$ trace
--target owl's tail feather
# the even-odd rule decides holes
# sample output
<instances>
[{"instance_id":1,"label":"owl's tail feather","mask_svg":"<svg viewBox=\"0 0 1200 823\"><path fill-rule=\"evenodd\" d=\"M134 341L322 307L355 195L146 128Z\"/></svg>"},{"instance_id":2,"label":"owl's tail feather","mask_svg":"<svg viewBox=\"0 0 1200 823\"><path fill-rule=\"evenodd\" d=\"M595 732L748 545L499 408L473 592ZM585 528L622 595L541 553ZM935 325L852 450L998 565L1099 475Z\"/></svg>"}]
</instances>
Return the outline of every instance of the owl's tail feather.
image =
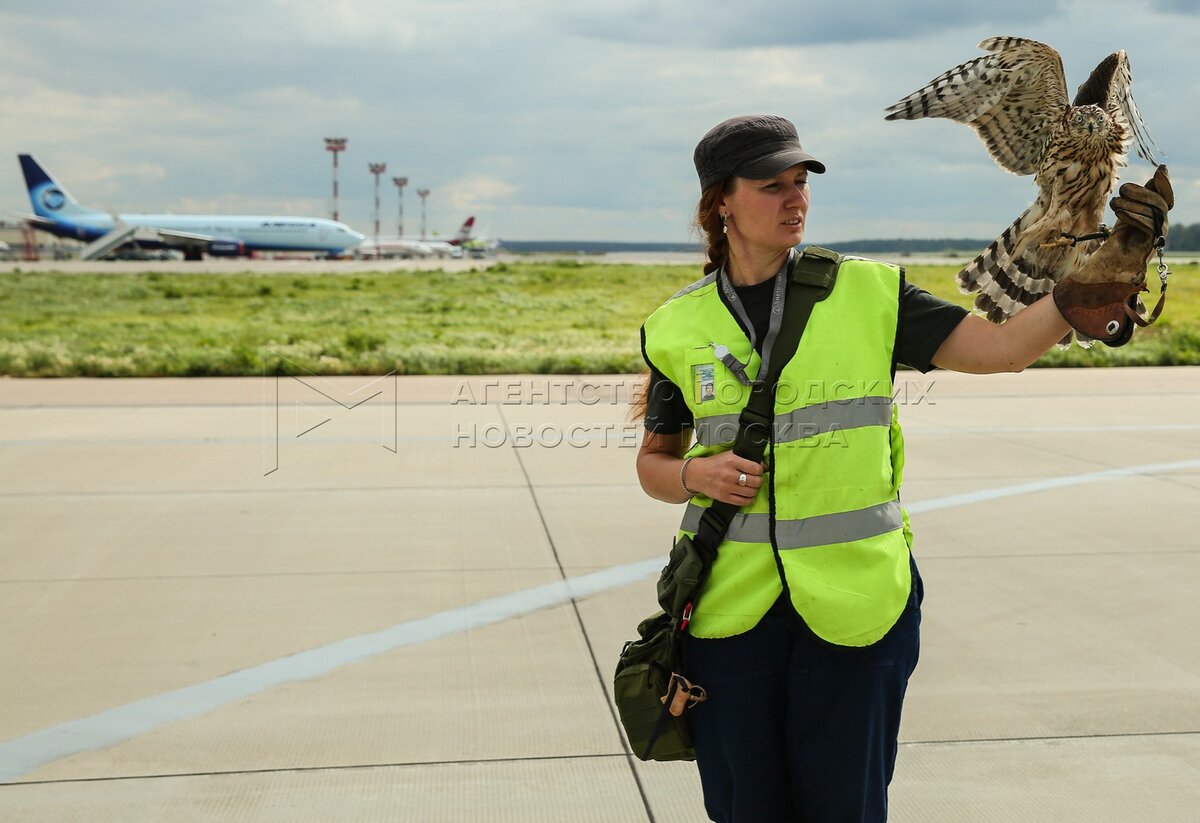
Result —
<instances>
[{"instance_id":1,"label":"owl's tail feather","mask_svg":"<svg viewBox=\"0 0 1200 823\"><path fill-rule=\"evenodd\" d=\"M955 279L963 294L976 293L974 307L990 321L999 324L1051 291L1057 279L1054 274L1058 267L1052 268L1047 267L1047 259L1064 253L1040 250L1036 243L1021 242L1025 229L1035 221L1027 210L978 256L959 271ZM1072 335L1068 334L1058 345L1069 346Z\"/></svg>"}]
</instances>

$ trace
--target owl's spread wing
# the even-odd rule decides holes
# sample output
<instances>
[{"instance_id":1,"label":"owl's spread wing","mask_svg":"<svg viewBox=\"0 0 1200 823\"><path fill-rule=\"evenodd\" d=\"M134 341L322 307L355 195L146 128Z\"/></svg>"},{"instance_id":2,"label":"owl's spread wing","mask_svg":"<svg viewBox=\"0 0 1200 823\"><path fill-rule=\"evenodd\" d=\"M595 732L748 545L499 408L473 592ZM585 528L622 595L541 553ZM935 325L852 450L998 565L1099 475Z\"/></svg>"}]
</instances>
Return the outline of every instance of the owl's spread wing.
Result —
<instances>
[{"instance_id":1,"label":"owl's spread wing","mask_svg":"<svg viewBox=\"0 0 1200 823\"><path fill-rule=\"evenodd\" d=\"M887 120L944 117L972 126L998 165L1017 174L1031 174L1037 171L1045 146L1068 105L1065 77L1060 56L1052 47L1036 41L1011 37L996 37L982 41L978 47L993 53L961 64L938 76L923 88L901 99L886 110Z\"/></svg>"},{"instance_id":2,"label":"owl's spread wing","mask_svg":"<svg viewBox=\"0 0 1200 823\"><path fill-rule=\"evenodd\" d=\"M1123 118L1133 135L1138 155L1153 165L1159 165L1154 151L1162 152L1149 133L1132 96L1132 77L1129 59L1125 51L1121 50L1110 55L1095 68L1087 80L1079 86L1073 105L1096 105L1117 116Z\"/></svg>"}]
</instances>

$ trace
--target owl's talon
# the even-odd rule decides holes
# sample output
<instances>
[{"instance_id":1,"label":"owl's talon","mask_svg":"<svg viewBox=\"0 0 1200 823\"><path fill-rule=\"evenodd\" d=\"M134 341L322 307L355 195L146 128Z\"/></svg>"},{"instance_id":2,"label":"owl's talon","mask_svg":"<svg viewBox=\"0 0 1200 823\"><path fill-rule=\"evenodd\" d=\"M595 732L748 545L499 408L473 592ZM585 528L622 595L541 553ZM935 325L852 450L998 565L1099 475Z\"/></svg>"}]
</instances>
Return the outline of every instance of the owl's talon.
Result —
<instances>
[{"instance_id":1,"label":"owl's talon","mask_svg":"<svg viewBox=\"0 0 1200 823\"><path fill-rule=\"evenodd\" d=\"M1076 241L1074 237L1061 232L1061 236L1051 241L1040 244L1038 248L1047 249L1051 249L1074 245Z\"/></svg>"},{"instance_id":2,"label":"owl's talon","mask_svg":"<svg viewBox=\"0 0 1200 823\"><path fill-rule=\"evenodd\" d=\"M1074 246L1081 242L1095 240L1105 240L1111 235L1111 231L1105 224L1100 223L1096 232L1090 234L1078 236L1064 232L1060 232L1060 236L1054 240L1039 245L1039 248L1050 249L1065 246Z\"/></svg>"}]
</instances>

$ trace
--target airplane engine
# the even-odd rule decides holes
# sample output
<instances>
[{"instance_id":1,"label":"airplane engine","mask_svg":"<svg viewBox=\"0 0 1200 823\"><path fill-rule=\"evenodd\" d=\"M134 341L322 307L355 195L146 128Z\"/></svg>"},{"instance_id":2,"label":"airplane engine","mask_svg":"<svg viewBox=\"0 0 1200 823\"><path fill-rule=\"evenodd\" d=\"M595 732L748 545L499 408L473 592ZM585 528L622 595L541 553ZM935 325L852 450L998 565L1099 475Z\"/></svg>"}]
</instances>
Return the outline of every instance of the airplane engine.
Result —
<instances>
[{"instance_id":1,"label":"airplane engine","mask_svg":"<svg viewBox=\"0 0 1200 823\"><path fill-rule=\"evenodd\" d=\"M247 254L244 243L240 241L216 239L209 242L208 251L210 255L216 257L233 257L244 256Z\"/></svg>"}]
</instances>

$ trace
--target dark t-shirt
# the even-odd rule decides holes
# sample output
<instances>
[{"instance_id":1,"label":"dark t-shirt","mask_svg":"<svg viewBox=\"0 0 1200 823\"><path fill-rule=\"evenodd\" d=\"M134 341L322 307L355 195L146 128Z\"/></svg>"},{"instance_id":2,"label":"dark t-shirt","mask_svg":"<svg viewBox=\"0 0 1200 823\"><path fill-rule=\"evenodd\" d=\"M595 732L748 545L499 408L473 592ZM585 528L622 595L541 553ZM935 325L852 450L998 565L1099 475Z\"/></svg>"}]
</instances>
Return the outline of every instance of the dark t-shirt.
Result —
<instances>
[{"instance_id":1,"label":"dark t-shirt","mask_svg":"<svg viewBox=\"0 0 1200 823\"><path fill-rule=\"evenodd\" d=\"M937 297L907 282L901 274L901 299L893 357L893 372L897 364L902 364L926 373L935 367L930 362L936 351L968 312L964 308ZM681 391L646 358L643 327L642 352L650 370L650 381L645 422L646 429L657 434L677 434L684 428L693 426L693 417ZM735 289L755 330L756 348L761 356L762 342L767 335L773 290L774 277L760 283ZM724 303L726 297L717 289ZM737 312L730 312L737 320Z\"/></svg>"}]
</instances>

